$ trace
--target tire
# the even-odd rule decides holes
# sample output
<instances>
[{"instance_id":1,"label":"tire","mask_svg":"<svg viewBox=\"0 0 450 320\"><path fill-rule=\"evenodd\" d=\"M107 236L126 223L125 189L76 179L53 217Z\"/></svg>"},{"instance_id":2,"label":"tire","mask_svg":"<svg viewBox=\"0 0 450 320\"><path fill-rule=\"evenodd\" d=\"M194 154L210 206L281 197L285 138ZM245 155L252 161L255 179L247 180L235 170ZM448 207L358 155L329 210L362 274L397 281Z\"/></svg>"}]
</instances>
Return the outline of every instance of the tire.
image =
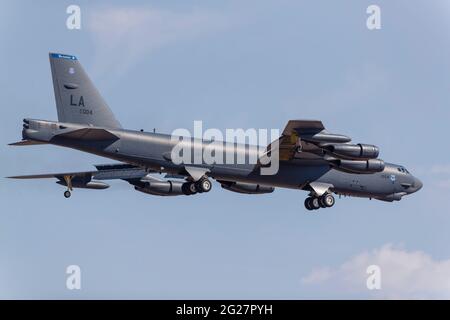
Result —
<instances>
[{"instance_id":1,"label":"tire","mask_svg":"<svg viewBox=\"0 0 450 320\"><path fill-rule=\"evenodd\" d=\"M328 193L324 195L323 194L323 199L322 201L326 207L332 207L335 203L335 199L333 195Z\"/></svg>"},{"instance_id":2,"label":"tire","mask_svg":"<svg viewBox=\"0 0 450 320\"><path fill-rule=\"evenodd\" d=\"M182 190L185 195L192 195L198 192L197 191L195 184L191 182L185 182L182 186Z\"/></svg>"},{"instance_id":3,"label":"tire","mask_svg":"<svg viewBox=\"0 0 450 320\"><path fill-rule=\"evenodd\" d=\"M319 199L320 198L314 197L310 199L311 208L314 210L316 210L320 208L320 204Z\"/></svg>"},{"instance_id":4,"label":"tire","mask_svg":"<svg viewBox=\"0 0 450 320\"><path fill-rule=\"evenodd\" d=\"M191 182L188 184L188 188L191 195L196 194L198 191L195 185L195 183Z\"/></svg>"},{"instance_id":5,"label":"tire","mask_svg":"<svg viewBox=\"0 0 450 320\"><path fill-rule=\"evenodd\" d=\"M182 184L182 191L184 195L190 195L190 193L188 185L190 183L186 182Z\"/></svg>"},{"instance_id":6,"label":"tire","mask_svg":"<svg viewBox=\"0 0 450 320\"><path fill-rule=\"evenodd\" d=\"M195 183L195 186L197 190L199 193L208 192L211 190L212 186L212 185L211 181L207 178L203 178L201 179Z\"/></svg>"},{"instance_id":7,"label":"tire","mask_svg":"<svg viewBox=\"0 0 450 320\"><path fill-rule=\"evenodd\" d=\"M209 192L211 190L212 186L212 184L210 180L208 179L202 179L201 181L200 179L199 185L203 192Z\"/></svg>"},{"instance_id":8,"label":"tire","mask_svg":"<svg viewBox=\"0 0 450 320\"><path fill-rule=\"evenodd\" d=\"M311 206L311 198L309 197L307 197L304 202L304 205L306 209L310 211L313 210Z\"/></svg>"},{"instance_id":9,"label":"tire","mask_svg":"<svg viewBox=\"0 0 450 320\"><path fill-rule=\"evenodd\" d=\"M325 208L327 207L325 203L325 195L323 195L318 198L319 200L319 204L321 208Z\"/></svg>"},{"instance_id":10,"label":"tire","mask_svg":"<svg viewBox=\"0 0 450 320\"><path fill-rule=\"evenodd\" d=\"M64 196L65 198L69 198L71 196L71 192L68 190L64 192Z\"/></svg>"}]
</instances>

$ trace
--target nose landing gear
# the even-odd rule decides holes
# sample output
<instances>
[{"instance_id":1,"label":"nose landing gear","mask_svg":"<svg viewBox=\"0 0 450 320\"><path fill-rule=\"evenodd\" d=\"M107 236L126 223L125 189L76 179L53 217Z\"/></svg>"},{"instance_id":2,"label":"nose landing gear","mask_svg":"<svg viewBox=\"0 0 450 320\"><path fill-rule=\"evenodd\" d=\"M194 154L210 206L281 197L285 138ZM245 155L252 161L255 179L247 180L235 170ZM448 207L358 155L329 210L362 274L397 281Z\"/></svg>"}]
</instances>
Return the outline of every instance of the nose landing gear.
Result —
<instances>
[{"instance_id":1,"label":"nose landing gear","mask_svg":"<svg viewBox=\"0 0 450 320\"><path fill-rule=\"evenodd\" d=\"M329 193L326 193L319 197L313 196L311 196L306 198L304 204L306 209L309 210L316 210L320 208L325 208L332 207L335 203L335 199L333 195Z\"/></svg>"}]
</instances>

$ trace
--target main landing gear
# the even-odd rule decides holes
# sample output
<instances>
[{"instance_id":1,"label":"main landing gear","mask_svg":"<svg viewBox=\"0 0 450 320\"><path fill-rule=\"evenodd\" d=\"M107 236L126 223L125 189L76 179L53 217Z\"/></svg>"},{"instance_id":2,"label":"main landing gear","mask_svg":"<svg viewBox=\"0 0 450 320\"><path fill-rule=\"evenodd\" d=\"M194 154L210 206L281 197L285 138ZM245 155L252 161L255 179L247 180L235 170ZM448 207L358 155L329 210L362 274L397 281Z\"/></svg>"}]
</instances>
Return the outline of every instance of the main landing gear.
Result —
<instances>
[{"instance_id":1,"label":"main landing gear","mask_svg":"<svg viewBox=\"0 0 450 320\"><path fill-rule=\"evenodd\" d=\"M195 182L186 182L182 185L182 189L185 195L192 195L197 193L201 193L208 192L212 189L212 184L210 180L206 177L202 177L202 178Z\"/></svg>"},{"instance_id":2,"label":"main landing gear","mask_svg":"<svg viewBox=\"0 0 450 320\"><path fill-rule=\"evenodd\" d=\"M329 193L326 193L319 197L310 197L306 198L304 204L306 209L311 210L316 210L320 208L324 208L331 207L335 204L335 199L333 195Z\"/></svg>"}]
</instances>

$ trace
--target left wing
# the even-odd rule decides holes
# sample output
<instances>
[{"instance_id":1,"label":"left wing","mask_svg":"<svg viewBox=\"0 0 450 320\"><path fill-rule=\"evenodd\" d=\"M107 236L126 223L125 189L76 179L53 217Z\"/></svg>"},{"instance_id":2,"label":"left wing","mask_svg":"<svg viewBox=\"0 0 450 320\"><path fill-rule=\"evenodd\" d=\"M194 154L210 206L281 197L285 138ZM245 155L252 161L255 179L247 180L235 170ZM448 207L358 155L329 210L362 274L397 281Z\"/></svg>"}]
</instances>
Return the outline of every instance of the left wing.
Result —
<instances>
[{"instance_id":1,"label":"left wing","mask_svg":"<svg viewBox=\"0 0 450 320\"><path fill-rule=\"evenodd\" d=\"M142 168L137 166L126 164L108 164L106 165L96 165L97 170L95 171L71 172L57 173L30 175L12 176L7 178L18 179L31 179L54 178L58 179L57 183L68 187L68 191L74 188L101 189L109 188L109 185L99 180L105 180L120 179L130 181L137 179L141 179L150 173L155 171Z\"/></svg>"},{"instance_id":2,"label":"left wing","mask_svg":"<svg viewBox=\"0 0 450 320\"><path fill-rule=\"evenodd\" d=\"M97 171L70 172L32 175L14 176L7 178L22 179L58 178L57 183L67 187L64 196L68 199L71 195L71 191L75 188L98 189L105 189L110 186L101 180L122 179L134 186L135 190L153 195L166 196L187 195L196 193L197 191L191 191L187 190L187 184L192 184L194 183L184 181L188 176L182 175L165 174L165 179L161 179L155 176L149 174L158 172L129 164L121 163L116 164L96 165ZM172 180L168 178L182 179L180 180Z\"/></svg>"},{"instance_id":3,"label":"left wing","mask_svg":"<svg viewBox=\"0 0 450 320\"><path fill-rule=\"evenodd\" d=\"M149 171L139 167L131 165L125 164L114 164L110 165L96 165L97 170L95 171L72 172L58 173L53 173L32 175L28 175L12 176L6 178L15 179L32 179L51 178L55 178L62 179L65 177L70 177L80 179L87 179L86 178L90 179L94 178L98 180L124 179L128 179L142 177L149 173Z\"/></svg>"}]
</instances>

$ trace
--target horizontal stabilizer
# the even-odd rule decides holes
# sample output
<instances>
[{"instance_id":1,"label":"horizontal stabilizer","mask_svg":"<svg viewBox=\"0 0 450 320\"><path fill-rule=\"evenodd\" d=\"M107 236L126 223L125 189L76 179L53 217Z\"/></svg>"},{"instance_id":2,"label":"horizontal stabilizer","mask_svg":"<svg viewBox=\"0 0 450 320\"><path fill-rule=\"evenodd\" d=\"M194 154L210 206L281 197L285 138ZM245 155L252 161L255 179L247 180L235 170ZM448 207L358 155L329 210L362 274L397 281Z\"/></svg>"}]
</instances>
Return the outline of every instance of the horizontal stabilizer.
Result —
<instances>
[{"instance_id":1,"label":"horizontal stabilizer","mask_svg":"<svg viewBox=\"0 0 450 320\"><path fill-rule=\"evenodd\" d=\"M113 134L106 129L92 128L83 128L79 129L65 133L60 134L55 137L62 138L82 140L86 141L87 140L92 140L99 141L106 140L115 141L119 139L119 137Z\"/></svg>"}]
</instances>

